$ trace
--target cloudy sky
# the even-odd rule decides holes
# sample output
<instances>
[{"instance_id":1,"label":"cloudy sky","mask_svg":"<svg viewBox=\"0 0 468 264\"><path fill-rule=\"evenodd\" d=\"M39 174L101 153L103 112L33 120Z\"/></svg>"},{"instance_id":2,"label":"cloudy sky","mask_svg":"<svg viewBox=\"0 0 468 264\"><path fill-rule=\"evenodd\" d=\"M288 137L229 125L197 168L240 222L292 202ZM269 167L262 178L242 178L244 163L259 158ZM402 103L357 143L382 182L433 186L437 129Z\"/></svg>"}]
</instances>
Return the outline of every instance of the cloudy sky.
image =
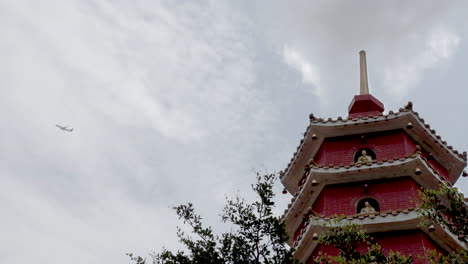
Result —
<instances>
[{"instance_id":1,"label":"cloudy sky","mask_svg":"<svg viewBox=\"0 0 468 264\"><path fill-rule=\"evenodd\" d=\"M144 253L165 248L178 249L176 234L177 219L169 206L192 201L207 223L217 228L226 228L217 223L226 196L242 195L249 197L255 171L274 172L283 169L291 157L308 123L308 114L312 112L320 118L346 116L349 102L358 91L358 51L365 48L367 53L371 93L384 102L387 110L396 110L412 100L415 109L450 144L460 151L468 150L467 92L468 30L467 3L460 1L353 1L270 1L174 0L170 1L136 0L131 1L85 0L54 1L0 0L0 209L0 263L130 263L124 252ZM71 133L60 131L54 124L68 125L76 130ZM468 194L468 180L462 177L457 186ZM278 201L281 211L290 198L280 194Z\"/></svg>"}]
</instances>

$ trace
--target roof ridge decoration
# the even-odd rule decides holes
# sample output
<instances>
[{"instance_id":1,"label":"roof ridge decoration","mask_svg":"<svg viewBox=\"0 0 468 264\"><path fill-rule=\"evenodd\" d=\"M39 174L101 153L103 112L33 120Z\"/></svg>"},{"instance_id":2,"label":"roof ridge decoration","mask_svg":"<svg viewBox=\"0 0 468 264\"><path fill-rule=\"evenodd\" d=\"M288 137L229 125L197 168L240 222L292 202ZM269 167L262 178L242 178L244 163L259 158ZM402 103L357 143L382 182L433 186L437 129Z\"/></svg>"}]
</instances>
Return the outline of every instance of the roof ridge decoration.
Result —
<instances>
[{"instance_id":1,"label":"roof ridge decoration","mask_svg":"<svg viewBox=\"0 0 468 264\"><path fill-rule=\"evenodd\" d=\"M384 217L390 215L395 215L393 216L400 214L400 213L407 214L412 211L418 211L421 209L418 207L408 207L404 209L400 208L395 210L387 210L380 212L369 213L361 214L363 213L350 215L337 216L339 215L331 216L327 217L323 215L315 216L317 215L313 216L312 215L307 218L307 221L310 221L310 219L317 220L322 219L328 221L333 219L337 219L341 218L350 220L354 219L375 218L376 216L380 216Z\"/></svg>"},{"instance_id":2,"label":"roof ridge decoration","mask_svg":"<svg viewBox=\"0 0 468 264\"><path fill-rule=\"evenodd\" d=\"M413 104L410 100L404 107L399 109L399 111L395 112L391 110L386 114L380 113L382 114L377 115L361 116L353 118L344 118L340 116L336 119L333 119L330 117L326 120L322 118L317 118L312 112L309 116L309 120L310 122L305 131L302 138L293 155L286 167L283 171L280 171L280 177L282 177L287 173L291 166L294 162L299 152L301 152L305 141L308 135L313 124L318 124L337 123L339 122L343 124L350 123L354 123L361 120L366 120L369 122L377 121L382 118L388 119L389 117L394 118L403 113L409 112L415 115L422 124L429 134L433 135L435 139L443 146L457 156L461 158L466 161L468 156L467 151L460 152L454 149L453 146L447 144L447 142L443 140L441 136L437 134L436 130L432 129L430 125L426 123L424 119L419 116L419 113L413 110ZM414 124L408 123L407 127L411 129Z\"/></svg>"}]
</instances>

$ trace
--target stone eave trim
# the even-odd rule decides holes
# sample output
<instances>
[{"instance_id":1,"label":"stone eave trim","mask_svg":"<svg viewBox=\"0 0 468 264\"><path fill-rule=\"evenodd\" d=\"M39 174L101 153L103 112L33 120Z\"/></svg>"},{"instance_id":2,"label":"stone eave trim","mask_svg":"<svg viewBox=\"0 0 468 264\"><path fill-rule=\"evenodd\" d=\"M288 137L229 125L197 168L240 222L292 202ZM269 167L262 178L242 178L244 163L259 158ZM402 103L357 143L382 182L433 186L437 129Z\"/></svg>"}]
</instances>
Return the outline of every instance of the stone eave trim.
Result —
<instances>
[{"instance_id":1,"label":"stone eave trim","mask_svg":"<svg viewBox=\"0 0 468 264\"><path fill-rule=\"evenodd\" d=\"M457 180L467 163L467 152L460 153L441 139L440 135L436 134L436 130L430 129L430 125L425 123L423 118L419 117L419 113L412 111L412 104L411 102L404 108L400 108L399 112L389 111L388 115L381 115L348 119L340 117L335 120L329 118L326 120L312 116L311 114L310 123L305 132L296 151L285 169L279 174L282 182L290 193L296 192L298 178L300 173L304 168L305 163L315 155L326 137L331 137L363 133L381 131L399 129L403 129L412 137L429 144L421 147L425 149L431 150L436 154L435 158L445 167L449 169L449 176L452 184ZM387 126L387 129L374 131L369 124L382 124L379 126ZM413 125L412 130L406 127L410 121ZM355 133L347 133L349 127ZM355 130L360 126L362 131ZM313 135L318 138L312 139Z\"/></svg>"},{"instance_id":2,"label":"stone eave trim","mask_svg":"<svg viewBox=\"0 0 468 264\"><path fill-rule=\"evenodd\" d=\"M356 182L405 177L411 177L420 185L426 188L436 189L445 182L432 167L417 153L414 155L399 159L383 161L379 161L363 165L324 167L312 167L304 183L291 199L290 203L282 216L286 224L286 231L290 234L294 233L302 222L302 217L313 204L325 186L328 185L352 182ZM313 179L317 181L319 185L312 186ZM420 174L416 174L416 168L420 169Z\"/></svg>"},{"instance_id":3,"label":"stone eave trim","mask_svg":"<svg viewBox=\"0 0 468 264\"><path fill-rule=\"evenodd\" d=\"M456 236L439 225L434 224L435 230L430 232L426 226L420 226L420 217L422 216L418 208L407 208L409 209L382 212L374 214L348 216L342 219L345 223L352 223L362 225L363 229L368 233L386 232L393 231L409 230L420 229L430 237L434 241L443 248L448 251L466 250L467 246L464 242L460 241ZM289 241L289 244L296 249L294 257L305 263L319 243L313 239L313 234L316 233L320 236L322 233L327 232L327 228L323 225L334 226L338 225L334 222L334 218L311 217L304 228L296 241Z\"/></svg>"}]
</instances>

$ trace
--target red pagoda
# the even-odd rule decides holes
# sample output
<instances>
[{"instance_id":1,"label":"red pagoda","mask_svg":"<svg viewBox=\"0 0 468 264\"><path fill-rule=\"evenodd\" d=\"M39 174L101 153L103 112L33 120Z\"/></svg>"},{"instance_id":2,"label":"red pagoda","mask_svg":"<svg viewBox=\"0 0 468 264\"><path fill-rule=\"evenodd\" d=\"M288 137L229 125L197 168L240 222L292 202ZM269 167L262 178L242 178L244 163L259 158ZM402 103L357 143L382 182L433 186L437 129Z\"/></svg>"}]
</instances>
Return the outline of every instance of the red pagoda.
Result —
<instances>
[{"instance_id":1,"label":"red pagoda","mask_svg":"<svg viewBox=\"0 0 468 264\"><path fill-rule=\"evenodd\" d=\"M384 252L398 251L405 255L423 256L433 249L444 254L462 249L467 249L467 245L450 232L438 225L420 226L420 219L418 191L421 187L435 189L442 183L455 184L467 164L467 152L460 153L447 144L413 109L411 101L397 112L391 111L384 115L384 104L369 93L367 78L365 51L360 51L360 94L354 97L348 109L348 118L327 119L317 118L311 113L310 123L298 147L286 169L281 174L281 180L286 189L293 197L283 216L290 237L289 244L296 249L295 257L304 263L310 263L321 252L336 256L338 252L333 246L320 244L317 239L324 231L323 224L329 222L335 215L344 215L344 221L362 225L371 238L382 246ZM415 263L426 263L423 259L414 258Z\"/></svg>"}]
</instances>

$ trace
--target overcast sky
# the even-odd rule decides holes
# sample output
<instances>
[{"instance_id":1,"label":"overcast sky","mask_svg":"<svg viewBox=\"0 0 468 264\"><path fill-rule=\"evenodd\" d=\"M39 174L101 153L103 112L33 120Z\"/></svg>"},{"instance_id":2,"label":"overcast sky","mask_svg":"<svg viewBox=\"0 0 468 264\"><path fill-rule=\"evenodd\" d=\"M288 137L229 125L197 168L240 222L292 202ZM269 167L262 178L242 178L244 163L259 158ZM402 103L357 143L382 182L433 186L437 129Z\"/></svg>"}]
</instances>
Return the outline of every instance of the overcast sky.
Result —
<instances>
[{"instance_id":1,"label":"overcast sky","mask_svg":"<svg viewBox=\"0 0 468 264\"><path fill-rule=\"evenodd\" d=\"M397 110L411 100L415 110L451 145L460 151L468 150L466 107L468 78L467 3L462 1L295 1L147 0L117 1L95 0L0 0L0 209L0 263L130 263L125 251L144 255L152 250L177 249L176 225L180 224L169 206L192 201L208 224L223 229L217 222L226 196L252 196L249 187L254 181L254 171L271 172L282 170L292 156L308 124L309 112L324 118L346 116L349 103L359 89L358 51L364 48L367 52L370 88L372 94L385 103L386 111ZM291 198L278 193L279 213ZM460 178L458 187L468 194L468 178ZM67 125L75 129L72 133L60 131L54 124Z\"/></svg>"}]
</instances>

